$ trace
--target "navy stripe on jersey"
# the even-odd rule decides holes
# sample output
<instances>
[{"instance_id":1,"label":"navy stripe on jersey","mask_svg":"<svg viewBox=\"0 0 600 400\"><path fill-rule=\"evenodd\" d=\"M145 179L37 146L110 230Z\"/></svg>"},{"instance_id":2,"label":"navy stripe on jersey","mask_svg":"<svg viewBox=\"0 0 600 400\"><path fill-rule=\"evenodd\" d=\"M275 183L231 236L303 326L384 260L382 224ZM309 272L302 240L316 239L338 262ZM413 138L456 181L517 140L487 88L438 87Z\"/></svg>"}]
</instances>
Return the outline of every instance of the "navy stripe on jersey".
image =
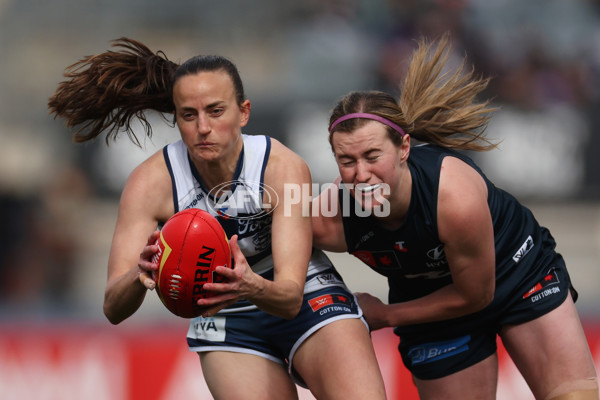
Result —
<instances>
[{"instance_id":1,"label":"navy stripe on jersey","mask_svg":"<svg viewBox=\"0 0 600 400\"><path fill-rule=\"evenodd\" d=\"M179 205L177 200L178 198L176 182L174 176L174 172L169 157L168 150L168 146L163 147L163 155L165 159L168 170L171 177L172 188L173 194L174 209L176 214L179 210Z\"/></svg>"},{"instance_id":2,"label":"navy stripe on jersey","mask_svg":"<svg viewBox=\"0 0 600 400\"><path fill-rule=\"evenodd\" d=\"M266 141L266 145L265 154L263 165L261 170L260 179L261 184L263 184L264 184L264 176L267 164L268 159L269 159L271 147L271 138L267 136L265 136ZM261 197L263 196L264 192L264 187L261 185L260 189L260 193Z\"/></svg>"}]
</instances>

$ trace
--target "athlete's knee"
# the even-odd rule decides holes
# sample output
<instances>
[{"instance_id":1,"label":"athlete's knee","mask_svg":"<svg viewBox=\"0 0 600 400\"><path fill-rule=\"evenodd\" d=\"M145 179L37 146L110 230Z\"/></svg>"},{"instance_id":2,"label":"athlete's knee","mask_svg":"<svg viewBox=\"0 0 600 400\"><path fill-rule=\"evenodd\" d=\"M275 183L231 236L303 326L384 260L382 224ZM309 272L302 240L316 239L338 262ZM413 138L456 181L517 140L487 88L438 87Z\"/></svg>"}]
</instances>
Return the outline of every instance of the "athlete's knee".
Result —
<instances>
[{"instance_id":1,"label":"athlete's knee","mask_svg":"<svg viewBox=\"0 0 600 400\"><path fill-rule=\"evenodd\" d=\"M586 379L580 379L562 383L555 388L546 396L545 400L598 400L599 396L598 379L595 377L591 377Z\"/></svg>"}]
</instances>

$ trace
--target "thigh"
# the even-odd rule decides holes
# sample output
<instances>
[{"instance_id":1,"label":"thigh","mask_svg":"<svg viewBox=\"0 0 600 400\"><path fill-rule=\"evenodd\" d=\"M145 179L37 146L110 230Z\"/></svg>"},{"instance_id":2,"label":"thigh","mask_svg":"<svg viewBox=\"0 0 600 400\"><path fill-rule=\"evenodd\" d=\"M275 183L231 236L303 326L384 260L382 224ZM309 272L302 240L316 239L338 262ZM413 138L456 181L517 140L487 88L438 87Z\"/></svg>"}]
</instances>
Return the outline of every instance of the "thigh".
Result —
<instances>
[{"instance_id":1,"label":"thigh","mask_svg":"<svg viewBox=\"0 0 600 400\"><path fill-rule=\"evenodd\" d=\"M497 354L493 354L485 359L467 368L441 378L426 380L414 378L415 384L418 390L420 399L425 400L432 399L458 400L471 399L492 400L496 398L498 367L498 361Z\"/></svg>"},{"instance_id":2,"label":"thigh","mask_svg":"<svg viewBox=\"0 0 600 400\"><path fill-rule=\"evenodd\" d=\"M356 318L337 319L319 329L303 342L296 352L293 359L293 367L301 376L317 399L367 399L372 400L385 399L385 389L368 330L362 319Z\"/></svg>"},{"instance_id":3,"label":"thigh","mask_svg":"<svg viewBox=\"0 0 600 400\"><path fill-rule=\"evenodd\" d=\"M516 325L504 326L500 334L506 349L530 387L536 398L544 398L556 387L566 382L588 379L596 375L593 361L586 338L571 296L569 294L565 301L555 309L546 314L531 321Z\"/></svg>"},{"instance_id":4,"label":"thigh","mask_svg":"<svg viewBox=\"0 0 600 400\"><path fill-rule=\"evenodd\" d=\"M223 351L199 352L204 377L211 393L216 400L222 399L226 400L233 399L261 400L298 399L296 386L292 381L285 366L257 355Z\"/></svg>"}]
</instances>

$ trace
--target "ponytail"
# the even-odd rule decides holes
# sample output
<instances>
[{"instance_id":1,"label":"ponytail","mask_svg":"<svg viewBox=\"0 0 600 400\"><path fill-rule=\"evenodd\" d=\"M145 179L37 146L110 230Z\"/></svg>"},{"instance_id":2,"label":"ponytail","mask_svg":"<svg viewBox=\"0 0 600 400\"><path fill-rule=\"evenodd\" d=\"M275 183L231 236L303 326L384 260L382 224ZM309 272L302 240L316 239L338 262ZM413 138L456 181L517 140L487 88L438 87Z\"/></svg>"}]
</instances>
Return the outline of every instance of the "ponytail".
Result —
<instances>
[{"instance_id":1,"label":"ponytail","mask_svg":"<svg viewBox=\"0 0 600 400\"><path fill-rule=\"evenodd\" d=\"M423 39L418 42L418 46L412 55L407 73L400 86L401 94L399 101L389 94L377 91L350 92L335 107L330 118L330 144L333 132L340 131L350 132L367 123L369 119L351 119L343 121L332 129L334 122L345 115L352 113L370 113L386 119L399 126L407 134L419 141L451 148L479 151L489 150L497 146L482 135L494 108L488 107L489 101L477 102L475 97L487 87L489 80L475 77L473 71L464 72L464 63L453 73L443 72L448 56L448 36L444 35L439 41L436 47ZM392 141L398 146L402 141L402 135L388 126L387 131Z\"/></svg>"},{"instance_id":2,"label":"ponytail","mask_svg":"<svg viewBox=\"0 0 600 400\"><path fill-rule=\"evenodd\" d=\"M59 84L57 90L49 99L48 106L51 114L64 119L69 128L78 127L73 138L75 142L83 142L93 139L106 131L106 142L116 138L120 130L126 131L130 139L138 145L141 145L132 128L132 121L135 117L142 122L147 137L151 137L151 127L145 115L145 110L155 110L165 117L164 113L173 113L175 108L172 99L173 74L180 65L170 62L162 51L154 53L141 43L131 39L120 38L112 44L120 50L106 52L96 55L86 57L68 67L64 75L67 79Z\"/></svg>"}]
</instances>

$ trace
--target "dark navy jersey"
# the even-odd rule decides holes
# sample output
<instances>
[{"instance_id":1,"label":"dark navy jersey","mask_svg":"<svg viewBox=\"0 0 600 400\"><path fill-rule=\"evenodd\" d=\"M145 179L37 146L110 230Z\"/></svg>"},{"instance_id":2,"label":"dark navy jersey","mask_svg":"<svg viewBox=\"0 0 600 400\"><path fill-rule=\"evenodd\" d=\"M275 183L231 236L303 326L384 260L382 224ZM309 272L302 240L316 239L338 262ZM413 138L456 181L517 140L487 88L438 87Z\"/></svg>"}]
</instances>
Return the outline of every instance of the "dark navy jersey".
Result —
<instances>
[{"instance_id":1,"label":"dark navy jersey","mask_svg":"<svg viewBox=\"0 0 600 400\"><path fill-rule=\"evenodd\" d=\"M485 181L488 191L488 203L493 221L496 261L496 292L493 304L501 302L504 297L515 291L527 292L529 279L534 276L539 268L544 268L556 258L555 242L547 229L540 227L529 209L520 204L512 195L496 187L470 158L461 153L433 145L426 144L413 147L408 158L408 164L412 178L412 190L410 204L404 223L396 231L382 228L374 216L361 217L355 212L358 205L340 184L340 201L343 209L349 210L351 214L343 216L343 224L348 251L388 279L390 290L389 303L401 302L424 296L452 282L444 247L438 235L437 216L438 188L442 161L447 156L457 157L475 169Z\"/></svg>"}]
</instances>

